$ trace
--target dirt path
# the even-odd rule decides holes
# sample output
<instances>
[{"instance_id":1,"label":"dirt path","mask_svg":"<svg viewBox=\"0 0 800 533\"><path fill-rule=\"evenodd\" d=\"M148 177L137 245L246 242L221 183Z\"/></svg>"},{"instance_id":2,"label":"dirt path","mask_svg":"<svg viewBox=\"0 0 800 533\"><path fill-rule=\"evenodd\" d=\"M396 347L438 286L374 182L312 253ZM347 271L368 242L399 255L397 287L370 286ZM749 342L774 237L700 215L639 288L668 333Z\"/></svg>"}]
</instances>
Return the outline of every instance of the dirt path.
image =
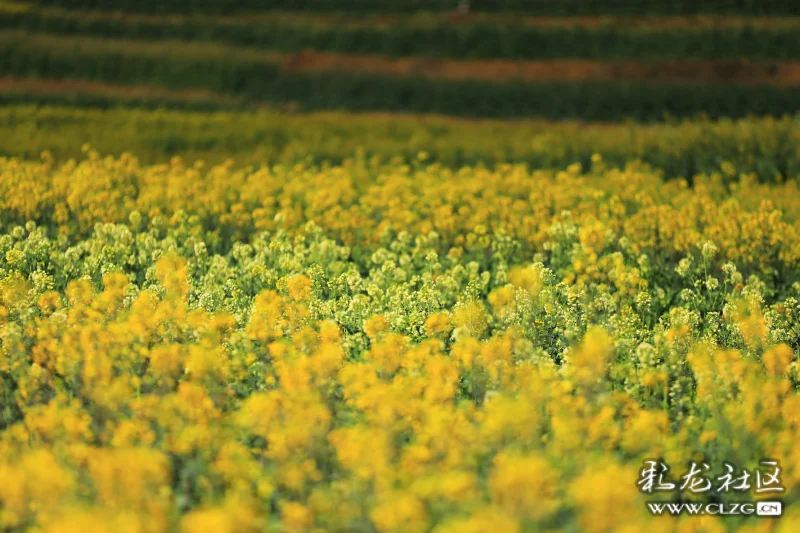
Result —
<instances>
[{"instance_id":1,"label":"dirt path","mask_svg":"<svg viewBox=\"0 0 800 533\"><path fill-rule=\"evenodd\" d=\"M127 85L89 81L71 80L51 80L31 78L11 77L0 77L0 92L8 93L19 92L33 93L45 95L69 95L80 94L104 96L123 99L142 99L205 102L222 104L234 102L233 98L203 89L172 90L156 86L146 85Z\"/></svg>"},{"instance_id":2,"label":"dirt path","mask_svg":"<svg viewBox=\"0 0 800 533\"><path fill-rule=\"evenodd\" d=\"M377 75L412 76L452 80L480 80L500 83L515 81L535 82L556 81L578 82L583 81L623 81L642 82L647 81L708 84L714 83L766 84L780 86L800 86L800 62L764 62L688 60L684 61L652 62L619 61L607 62L584 60L526 61L504 60L475 60L465 61L419 58L401 58L397 59L369 56L356 56L317 52L305 52L292 56L281 63L286 72L312 73L317 72L360 72Z\"/></svg>"}]
</instances>

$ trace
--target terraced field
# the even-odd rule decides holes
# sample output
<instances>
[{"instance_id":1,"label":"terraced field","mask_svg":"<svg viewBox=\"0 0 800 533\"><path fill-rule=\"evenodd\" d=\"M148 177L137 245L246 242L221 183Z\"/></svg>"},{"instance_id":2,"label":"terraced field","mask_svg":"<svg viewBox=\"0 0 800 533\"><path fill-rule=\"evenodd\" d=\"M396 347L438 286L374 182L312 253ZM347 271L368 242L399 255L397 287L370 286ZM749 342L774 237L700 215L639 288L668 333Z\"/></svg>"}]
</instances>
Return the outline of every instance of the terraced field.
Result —
<instances>
[{"instance_id":1,"label":"terraced field","mask_svg":"<svg viewBox=\"0 0 800 533\"><path fill-rule=\"evenodd\" d=\"M251 105L287 106L298 110L404 111L478 117L661 121L666 117L742 117L752 114L777 116L797 112L800 99L800 41L796 40L800 18L774 8L775 16L750 16L748 3L721 17L675 7L681 14L656 16L645 12L618 12L600 3L597 14L565 17L518 10L515 14L482 11L491 5L476 3L472 11L394 12L387 6L331 10L328 2L309 4L309 10L278 11L226 10L222 4L201 3L186 12L176 4L158 4L165 13L148 13L146 3L125 12L125 6L85 3L41 3L0 5L0 76L10 78L89 81L105 84L156 86L166 90L213 91L219 103L245 99ZM150 91L147 101L152 105L181 106L170 94ZM85 85L83 101L92 102L98 91ZM37 103L40 92L33 91L27 101ZM19 92L3 88L0 95ZM727 3L717 5L723 14Z\"/></svg>"}]
</instances>

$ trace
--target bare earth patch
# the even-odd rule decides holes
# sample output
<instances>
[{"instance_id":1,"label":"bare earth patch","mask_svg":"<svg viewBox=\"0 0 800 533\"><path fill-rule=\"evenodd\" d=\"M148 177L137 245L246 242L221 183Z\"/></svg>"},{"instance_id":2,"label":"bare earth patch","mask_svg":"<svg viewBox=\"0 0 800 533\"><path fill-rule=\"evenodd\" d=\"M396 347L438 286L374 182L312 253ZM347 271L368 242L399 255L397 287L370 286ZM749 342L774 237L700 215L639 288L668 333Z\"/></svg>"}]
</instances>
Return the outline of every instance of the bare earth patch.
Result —
<instances>
[{"instance_id":1,"label":"bare earth patch","mask_svg":"<svg viewBox=\"0 0 800 533\"><path fill-rule=\"evenodd\" d=\"M498 82L600 81L665 82L709 84L714 83L765 84L780 86L800 85L800 62L764 62L692 60L659 62L568 60L543 61L505 60L473 60L465 61L425 58L386 58L374 56L359 56L307 51L290 57L281 63L285 71L302 73L339 71L398 76L420 76L429 78L455 80L476 80Z\"/></svg>"},{"instance_id":2,"label":"bare earth patch","mask_svg":"<svg viewBox=\"0 0 800 533\"><path fill-rule=\"evenodd\" d=\"M147 85L129 85L77 80L56 80L14 77L0 77L0 92L27 92L39 94L58 95L83 94L106 96L125 99L143 99L227 103L234 101L231 97L203 89L170 90L162 87Z\"/></svg>"}]
</instances>

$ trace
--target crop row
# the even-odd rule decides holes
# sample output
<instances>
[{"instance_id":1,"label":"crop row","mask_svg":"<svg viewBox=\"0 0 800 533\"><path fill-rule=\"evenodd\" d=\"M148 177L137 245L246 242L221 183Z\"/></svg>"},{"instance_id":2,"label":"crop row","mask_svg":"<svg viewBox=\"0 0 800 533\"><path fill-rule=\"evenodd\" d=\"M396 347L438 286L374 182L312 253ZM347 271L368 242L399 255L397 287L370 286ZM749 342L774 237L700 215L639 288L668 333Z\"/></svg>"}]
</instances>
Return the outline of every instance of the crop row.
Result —
<instances>
[{"instance_id":1,"label":"crop row","mask_svg":"<svg viewBox=\"0 0 800 533\"><path fill-rule=\"evenodd\" d=\"M401 111L475 117L517 118L535 116L546 118L577 118L608 121L631 118L646 121L661 120L667 115L682 117L704 113L711 117L742 117L750 114L780 115L800 109L800 87L790 86L719 84L710 85L659 83L590 81L575 83L552 81L537 83L510 82L506 83L478 80L443 80L415 75L402 76L321 70L297 71L270 54L261 55L246 49L216 46L181 46L167 41L159 45L125 42L104 42L100 49L90 40L62 40L51 37L12 32L2 35L0 42L0 75L155 85L172 89L206 89L269 104L292 104L302 110L341 109L356 111Z\"/></svg>"},{"instance_id":2,"label":"crop row","mask_svg":"<svg viewBox=\"0 0 800 533\"><path fill-rule=\"evenodd\" d=\"M194 0L190 2L178 0L122 0L118 1L102 0L36 0L37 4L70 8L159 13L212 13L284 11L354 12L391 13L429 11L455 11L461 4L468 5L470 10L478 12L510 12L551 15L606 14L680 14L713 13L770 14L778 15L800 14L800 6L793 2L782 0L716 0L705 2L690 0L676 0L669 2L630 0L472 0L465 2L453 0L273 0L266 2L255 0Z\"/></svg>"},{"instance_id":3,"label":"crop row","mask_svg":"<svg viewBox=\"0 0 800 533\"><path fill-rule=\"evenodd\" d=\"M370 21L326 22L297 17L276 17L262 20L245 17L221 20L209 17L166 18L36 9L0 11L0 28L19 29L63 35L90 35L100 37L143 39L178 39L198 41L213 41L296 53L308 48L341 53L462 58L546 59L575 57L599 59L701 58L708 59L733 58L800 59L800 41L796 39L798 25L752 25L745 22L736 25L690 24L683 28L630 26L622 20L597 26L506 24L489 21L468 22L455 24L445 19L397 19L387 24Z\"/></svg>"}]
</instances>

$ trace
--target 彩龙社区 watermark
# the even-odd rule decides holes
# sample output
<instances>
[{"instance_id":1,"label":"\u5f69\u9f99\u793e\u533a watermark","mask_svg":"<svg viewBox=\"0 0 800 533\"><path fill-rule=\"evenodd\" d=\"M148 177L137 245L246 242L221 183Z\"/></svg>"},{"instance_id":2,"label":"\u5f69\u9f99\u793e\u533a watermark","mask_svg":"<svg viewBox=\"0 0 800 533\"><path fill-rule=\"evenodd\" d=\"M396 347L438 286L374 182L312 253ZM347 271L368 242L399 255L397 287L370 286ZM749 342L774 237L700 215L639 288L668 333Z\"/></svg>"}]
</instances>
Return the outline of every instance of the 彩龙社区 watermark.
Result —
<instances>
[{"instance_id":1,"label":"\u5f69\u9f99\u793e\u533a watermark","mask_svg":"<svg viewBox=\"0 0 800 533\"><path fill-rule=\"evenodd\" d=\"M785 491L780 479L781 469L779 461L771 459L762 459L753 469L740 468L730 462L724 462L721 469L715 473L710 464L703 462L691 462L685 472L678 477L674 477L669 466L662 460L645 460L641 469L637 483L640 491L646 494L671 493L678 495L679 501L655 501L645 502L651 514L673 516L690 515L746 516L777 517L783 514L783 502L777 499L768 501L762 498L779 498ZM711 501L683 501L682 495L686 494L707 495ZM740 495L741 501L720 501L726 494L732 496ZM760 500L745 500L744 496L749 493Z\"/></svg>"}]
</instances>

